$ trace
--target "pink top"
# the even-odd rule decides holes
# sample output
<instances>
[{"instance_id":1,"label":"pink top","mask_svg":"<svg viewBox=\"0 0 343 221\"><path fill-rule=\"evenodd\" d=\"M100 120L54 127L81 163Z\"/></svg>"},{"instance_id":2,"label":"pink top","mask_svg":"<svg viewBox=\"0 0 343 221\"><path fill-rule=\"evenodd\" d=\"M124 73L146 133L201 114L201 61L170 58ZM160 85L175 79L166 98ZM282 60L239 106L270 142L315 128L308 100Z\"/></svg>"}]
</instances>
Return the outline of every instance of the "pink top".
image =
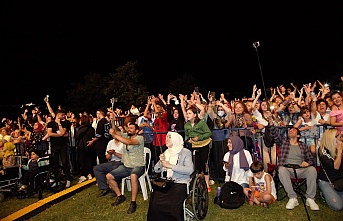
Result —
<instances>
[{"instance_id":1,"label":"pink top","mask_svg":"<svg viewBox=\"0 0 343 221\"><path fill-rule=\"evenodd\" d=\"M336 117L336 122L343 122L343 110L331 110L330 113L330 117ZM341 133L342 135L343 133L343 126L339 126L341 127L334 127L337 128Z\"/></svg>"}]
</instances>

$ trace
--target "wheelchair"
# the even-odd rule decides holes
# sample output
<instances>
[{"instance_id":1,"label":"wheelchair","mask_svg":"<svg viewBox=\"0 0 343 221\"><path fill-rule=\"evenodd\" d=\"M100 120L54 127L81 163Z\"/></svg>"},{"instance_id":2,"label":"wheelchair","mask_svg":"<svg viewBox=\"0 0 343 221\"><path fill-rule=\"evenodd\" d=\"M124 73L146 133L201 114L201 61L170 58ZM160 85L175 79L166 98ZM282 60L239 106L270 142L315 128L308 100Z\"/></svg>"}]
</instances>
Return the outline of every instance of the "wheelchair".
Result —
<instances>
[{"instance_id":1,"label":"wheelchair","mask_svg":"<svg viewBox=\"0 0 343 221\"><path fill-rule=\"evenodd\" d=\"M0 202L3 202L8 194L12 195L17 196L17 190L21 184L22 171L20 167L21 159L22 161L22 156L17 156L16 154L15 158L15 162L13 166L8 167L4 168L1 161L0 162Z\"/></svg>"},{"instance_id":2,"label":"wheelchair","mask_svg":"<svg viewBox=\"0 0 343 221\"><path fill-rule=\"evenodd\" d=\"M203 175L201 174L196 174L196 172L195 171L192 175L192 179L189 185L188 186L188 195L183 204L184 206L184 220L188 221L193 220L202 220L206 217L208 209L209 199L207 187L205 179Z\"/></svg>"},{"instance_id":3,"label":"wheelchair","mask_svg":"<svg viewBox=\"0 0 343 221\"><path fill-rule=\"evenodd\" d=\"M65 174L64 174L62 166L58 165L52 165L50 164L51 160L52 160L50 156L49 156L44 157L39 159L40 161L44 161L46 162L44 166L40 166L39 168L39 172L35 175L34 180L34 193L38 193L38 198L41 199L43 198L43 191L45 190L49 190L54 193L56 193L64 189L66 185L66 181L67 179ZM27 195L25 191L17 191L16 194L17 198L22 199L26 197Z\"/></svg>"},{"instance_id":4,"label":"wheelchair","mask_svg":"<svg viewBox=\"0 0 343 221\"><path fill-rule=\"evenodd\" d=\"M208 191L206 182L203 174L199 174L198 171L194 171L191 176L191 181L188 186L188 191L187 189L188 194L183 204L184 210L184 220L186 221L197 220L197 221L205 219L206 216L208 211L209 199ZM192 151L193 159L193 163L195 160L195 156L196 150L193 150L188 146L185 147L189 149Z\"/></svg>"}]
</instances>

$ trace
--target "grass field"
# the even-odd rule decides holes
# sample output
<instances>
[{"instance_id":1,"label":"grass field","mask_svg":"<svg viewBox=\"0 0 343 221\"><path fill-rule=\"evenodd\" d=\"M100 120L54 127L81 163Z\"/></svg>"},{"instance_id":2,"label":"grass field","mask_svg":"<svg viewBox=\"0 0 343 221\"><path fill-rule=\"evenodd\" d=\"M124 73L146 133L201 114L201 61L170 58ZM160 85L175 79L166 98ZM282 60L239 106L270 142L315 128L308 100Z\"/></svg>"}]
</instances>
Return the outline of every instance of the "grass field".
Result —
<instances>
[{"instance_id":1,"label":"grass field","mask_svg":"<svg viewBox=\"0 0 343 221\"><path fill-rule=\"evenodd\" d=\"M82 220L100 220L104 221L111 220L127 220L142 221L146 220L146 215L148 208L148 200L144 202L140 191L137 201L138 206L137 211L129 216L126 212L129 206L130 200L130 192L124 192L128 200L117 207L112 207L111 204L115 199L113 195L109 194L103 197L97 197L99 191L96 185L92 185L82 191L59 203L52 205L49 208L29 219L33 221L60 220L67 220L71 221ZM288 198L276 202L267 209L256 205L250 207L247 203L238 209L232 210L223 209L213 203L215 195L215 191L218 185L223 185L215 183L212 187L213 190L210 194L210 199L208 212L205 220L223 221L224 220L247 220L251 221L256 220L279 220L300 221L307 220L306 212L300 197L298 197L300 205L291 211L285 208ZM310 219L314 221L331 220L343 220L343 211L336 212L331 210L318 195L316 201L320 207L320 211L312 211L308 208ZM38 200L37 198L32 198L18 199L15 197L8 197L5 201L1 203L0 218L3 218L12 213ZM52 193L45 192L44 198Z\"/></svg>"}]
</instances>

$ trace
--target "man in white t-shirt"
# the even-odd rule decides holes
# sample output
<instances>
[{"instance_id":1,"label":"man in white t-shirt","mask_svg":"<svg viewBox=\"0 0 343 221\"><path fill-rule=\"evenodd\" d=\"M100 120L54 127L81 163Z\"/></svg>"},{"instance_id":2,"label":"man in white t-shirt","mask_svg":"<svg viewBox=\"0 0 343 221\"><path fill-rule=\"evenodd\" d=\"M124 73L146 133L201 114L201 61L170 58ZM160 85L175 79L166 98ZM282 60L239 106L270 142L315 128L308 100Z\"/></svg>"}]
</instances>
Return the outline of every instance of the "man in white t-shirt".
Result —
<instances>
[{"instance_id":1,"label":"man in white t-shirt","mask_svg":"<svg viewBox=\"0 0 343 221\"><path fill-rule=\"evenodd\" d=\"M106 174L115 169L120 165L122 164L121 159L122 157L123 143L116 139L113 139L108 142L106 152L106 159L110 160L109 161L109 162L102 163L95 166L93 169L100 192L99 196L104 196L107 194L111 192L111 190L108 185L106 178Z\"/></svg>"}]
</instances>

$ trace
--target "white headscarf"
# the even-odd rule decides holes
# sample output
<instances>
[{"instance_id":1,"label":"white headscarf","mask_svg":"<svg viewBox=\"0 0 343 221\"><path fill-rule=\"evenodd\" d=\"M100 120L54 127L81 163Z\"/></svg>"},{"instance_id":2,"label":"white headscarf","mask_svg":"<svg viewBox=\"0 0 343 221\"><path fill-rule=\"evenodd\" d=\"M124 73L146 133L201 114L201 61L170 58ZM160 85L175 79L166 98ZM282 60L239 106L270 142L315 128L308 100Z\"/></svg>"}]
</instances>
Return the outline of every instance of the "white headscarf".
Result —
<instances>
[{"instance_id":1,"label":"white headscarf","mask_svg":"<svg viewBox=\"0 0 343 221\"><path fill-rule=\"evenodd\" d=\"M170 164L175 165L177 164L178 159L178 155L179 153L182 149L184 144L183 137L179 134L176 132L168 132L167 134L167 138L170 134L171 138L171 140L172 146L167 149L164 153L166 161L169 161ZM172 169L167 169L167 177L172 177L173 173Z\"/></svg>"}]
</instances>

